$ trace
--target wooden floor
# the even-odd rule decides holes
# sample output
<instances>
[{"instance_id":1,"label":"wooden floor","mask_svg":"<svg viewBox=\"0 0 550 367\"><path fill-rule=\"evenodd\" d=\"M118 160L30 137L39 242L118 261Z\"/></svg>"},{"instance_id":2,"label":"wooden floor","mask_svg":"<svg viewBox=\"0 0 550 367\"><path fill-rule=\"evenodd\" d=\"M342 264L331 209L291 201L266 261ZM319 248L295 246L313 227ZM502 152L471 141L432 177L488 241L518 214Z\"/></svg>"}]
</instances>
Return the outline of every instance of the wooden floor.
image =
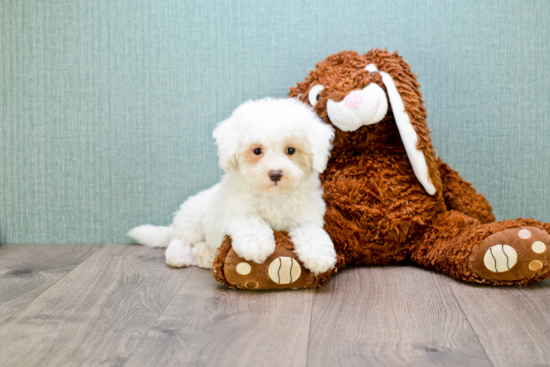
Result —
<instances>
[{"instance_id":1,"label":"wooden floor","mask_svg":"<svg viewBox=\"0 0 550 367\"><path fill-rule=\"evenodd\" d=\"M502 288L468 285L439 274L411 266L373 267L358 267L341 270L324 289L262 292L230 290L215 281L208 270L196 268L170 269L165 266L162 250L129 245L5 245L0 247L0 366L293 366L398 366L402 365L425 366L535 366L550 365L550 280L526 288Z\"/></svg>"}]
</instances>

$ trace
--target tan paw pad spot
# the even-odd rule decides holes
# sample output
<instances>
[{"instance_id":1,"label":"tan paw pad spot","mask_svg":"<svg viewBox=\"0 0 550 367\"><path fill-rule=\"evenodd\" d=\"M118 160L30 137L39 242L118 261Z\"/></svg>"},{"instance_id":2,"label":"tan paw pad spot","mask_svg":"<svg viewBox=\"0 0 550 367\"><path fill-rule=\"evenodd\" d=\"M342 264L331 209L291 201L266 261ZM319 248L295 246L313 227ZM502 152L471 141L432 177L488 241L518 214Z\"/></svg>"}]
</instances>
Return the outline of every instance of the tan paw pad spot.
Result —
<instances>
[{"instance_id":1,"label":"tan paw pad spot","mask_svg":"<svg viewBox=\"0 0 550 367\"><path fill-rule=\"evenodd\" d=\"M517 253L511 246L499 244L489 248L486 252L484 258L484 263L486 268L491 271L496 273L505 272L509 270L516 264L517 260Z\"/></svg>"},{"instance_id":2,"label":"tan paw pad spot","mask_svg":"<svg viewBox=\"0 0 550 367\"><path fill-rule=\"evenodd\" d=\"M272 281L278 284L289 284L295 281L300 277L301 273L301 267L298 262L294 259L289 257L279 257L274 260L270 265L268 271L269 276Z\"/></svg>"},{"instance_id":3,"label":"tan paw pad spot","mask_svg":"<svg viewBox=\"0 0 550 367\"><path fill-rule=\"evenodd\" d=\"M258 288L259 285L258 282L252 280L245 282L245 288L250 289L254 289Z\"/></svg>"},{"instance_id":4,"label":"tan paw pad spot","mask_svg":"<svg viewBox=\"0 0 550 367\"><path fill-rule=\"evenodd\" d=\"M530 238L532 234L531 233L529 230L525 229L521 229L518 233L518 237L522 239L526 239Z\"/></svg>"},{"instance_id":5,"label":"tan paw pad spot","mask_svg":"<svg viewBox=\"0 0 550 367\"><path fill-rule=\"evenodd\" d=\"M242 275L248 275L251 271L251 265L245 262L240 262L236 267L237 274L238 273Z\"/></svg>"},{"instance_id":6,"label":"tan paw pad spot","mask_svg":"<svg viewBox=\"0 0 550 367\"><path fill-rule=\"evenodd\" d=\"M544 264L540 261L538 260L533 260L529 265L529 269L532 271L537 271L541 269L542 269L543 265Z\"/></svg>"},{"instance_id":7,"label":"tan paw pad spot","mask_svg":"<svg viewBox=\"0 0 550 367\"><path fill-rule=\"evenodd\" d=\"M539 241L535 241L532 245L531 247L533 252L538 253L542 253L546 250L546 246L543 242Z\"/></svg>"}]
</instances>

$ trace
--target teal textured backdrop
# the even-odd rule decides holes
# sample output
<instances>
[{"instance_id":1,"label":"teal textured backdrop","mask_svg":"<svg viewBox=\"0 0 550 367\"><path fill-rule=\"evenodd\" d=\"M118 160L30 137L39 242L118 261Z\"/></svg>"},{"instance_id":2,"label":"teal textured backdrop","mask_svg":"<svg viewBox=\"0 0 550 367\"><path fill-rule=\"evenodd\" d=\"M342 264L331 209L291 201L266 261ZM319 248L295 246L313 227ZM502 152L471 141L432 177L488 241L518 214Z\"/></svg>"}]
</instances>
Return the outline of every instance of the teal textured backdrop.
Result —
<instances>
[{"instance_id":1,"label":"teal textured backdrop","mask_svg":"<svg viewBox=\"0 0 550 367\"><path fill-rule=\"evenodd\" d=\"M301 1L63 0L4 0L0 2L0 214L1 241L15 243L79 242L84 243L127 242L126 230L141 223L169 224L172 214L186 197L215 183L220 177L211 130L244 100L266 96L284 97L288 87L303 79L316 62L337 51L351 48L363 53L373 47L397 49L412 66L422 85L436 152L488 197L498 218L529 217L550 221L550 128L550 1L363 1Z\"/></svg>"}]
</instances>

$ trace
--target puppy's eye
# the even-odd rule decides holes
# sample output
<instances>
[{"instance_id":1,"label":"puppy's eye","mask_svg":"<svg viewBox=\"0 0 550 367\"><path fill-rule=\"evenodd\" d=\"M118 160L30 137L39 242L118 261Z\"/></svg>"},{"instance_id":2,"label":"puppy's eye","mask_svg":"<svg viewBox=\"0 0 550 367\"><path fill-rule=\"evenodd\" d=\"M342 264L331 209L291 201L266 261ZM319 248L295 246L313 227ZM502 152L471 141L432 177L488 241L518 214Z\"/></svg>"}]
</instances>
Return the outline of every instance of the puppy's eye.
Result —
<instances>
[{"instance_id":1,"label":"puppy's eye","mask_svg":"<svg viewBox=\"0 0 550 367\"><path fill-rule=\"evenodd\" d=\"M295 148L290 147L288 148L287 149L287 154L289 155L293 155L295 152L296 151Z\"/></svg>"},{"instance_id":2,"label":"puppy's eye","mask_svg":"<svg viewBox=\"0 0 550 367\"><path fill-rule=\"evenodd\" d=\"M321 91L325 88L324 87L323 85L316 84L318 85L314 85L310 90L308 96L309 101L312 106L314 106L317 102L319 100Z\"/></svg>"},{"instance_id":3,"label":"puppy's eye","mask_svg":"<svg viewBox=\"0 0 550 367\"><path fill-rule=\"evenodd\" d=\"M255 155L261 155L262 153L262 149L260 148L255 148L257 149L253 149L255 150L253 151Z\"/></svg>"}]
</instances>

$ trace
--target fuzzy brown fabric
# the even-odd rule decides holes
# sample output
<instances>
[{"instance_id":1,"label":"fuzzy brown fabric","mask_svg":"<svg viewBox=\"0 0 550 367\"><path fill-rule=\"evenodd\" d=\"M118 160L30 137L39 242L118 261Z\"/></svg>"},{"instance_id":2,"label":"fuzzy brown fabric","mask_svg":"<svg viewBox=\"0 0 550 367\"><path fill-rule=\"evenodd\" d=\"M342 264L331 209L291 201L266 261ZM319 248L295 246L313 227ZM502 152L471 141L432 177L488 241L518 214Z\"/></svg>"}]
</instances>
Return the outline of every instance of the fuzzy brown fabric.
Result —
<instances>
[{"instance_id":1,"label":"fuzzy brown fabric","mask_svg":"<svg viewBox=\"0 0 550 367\"><path fill-rule=\"evenodd\" d=\"M549 278L548 257L550 242L544 244L548 250L541 255L534 253L530 246L517 241L518 232L527 225L549 231L550 225L533 220L518 219L495 223L491 206L483 196L446 164L436 158L426 121L427 116L417 80L407 63L396 53L376 49L361 55L353 51L344 51L331 55L316 65L305 80L289 90L289 97L296 97L307 103L309 88L321 83L324 87L314 109L325 122L331 124L326 108L328 98L338 103L351 91L361 89L374 82L387 92L380 74L366 71L365 66L372 63L392 77L404 103L405 109L418 136L417 148L425 154L430 178L436 189L435 195L429 195L416 178L400 137L391 107L383 120L376 124L362 127L352 132L345 132L336 128L334 147L326 171L321 175L327 205L325 228L334 242L338 255L338 267L354 264L373 265L393 264L411 260L422 266L436 270L465 281L497 285L523 285ZM486 251L495 240L491 235L503 231L498 241L505 241L522 259L515 265L522 268L515 273L524 275L510 279L505 273L487 273L480 251ZM215 267L224 262L223 252L219 253ZM529 268L538 268L540 264L531 265L532 261L541 261L541 269L534 271ZM537 233L538 238L547 238Z\"/></svg>"},{"instance_id":2,"label":"fuzzy brown fabric","mask_svg":"<svg viewBox=\"0 0 550 367\"><path fill-rule=\"evenodd\" d=\"M451 168L439 158L438 162L443 184L443 194L446 206L450 210L454 210L465 214L478 220L482 223L489 223L495 221L495 217L492 212L492 207L483 195L477 193L471 184L460 177L458 173Z\"/></svg>"},{"instance_id":3,"label":"fuzzy brown fabric","mask_svg":"<svg viewBox=\"0 0 550 367\"><path fill-rule=\"evenodd\" d=\"M217 251L216 257L211 268L214 279L224 284L230 288L236 288L236 286L231 284L226 280L224 270L225 260L230 250L232 249L231 244L231 240L227 235L226 237Z\"/></svg>"}]
</instances>

